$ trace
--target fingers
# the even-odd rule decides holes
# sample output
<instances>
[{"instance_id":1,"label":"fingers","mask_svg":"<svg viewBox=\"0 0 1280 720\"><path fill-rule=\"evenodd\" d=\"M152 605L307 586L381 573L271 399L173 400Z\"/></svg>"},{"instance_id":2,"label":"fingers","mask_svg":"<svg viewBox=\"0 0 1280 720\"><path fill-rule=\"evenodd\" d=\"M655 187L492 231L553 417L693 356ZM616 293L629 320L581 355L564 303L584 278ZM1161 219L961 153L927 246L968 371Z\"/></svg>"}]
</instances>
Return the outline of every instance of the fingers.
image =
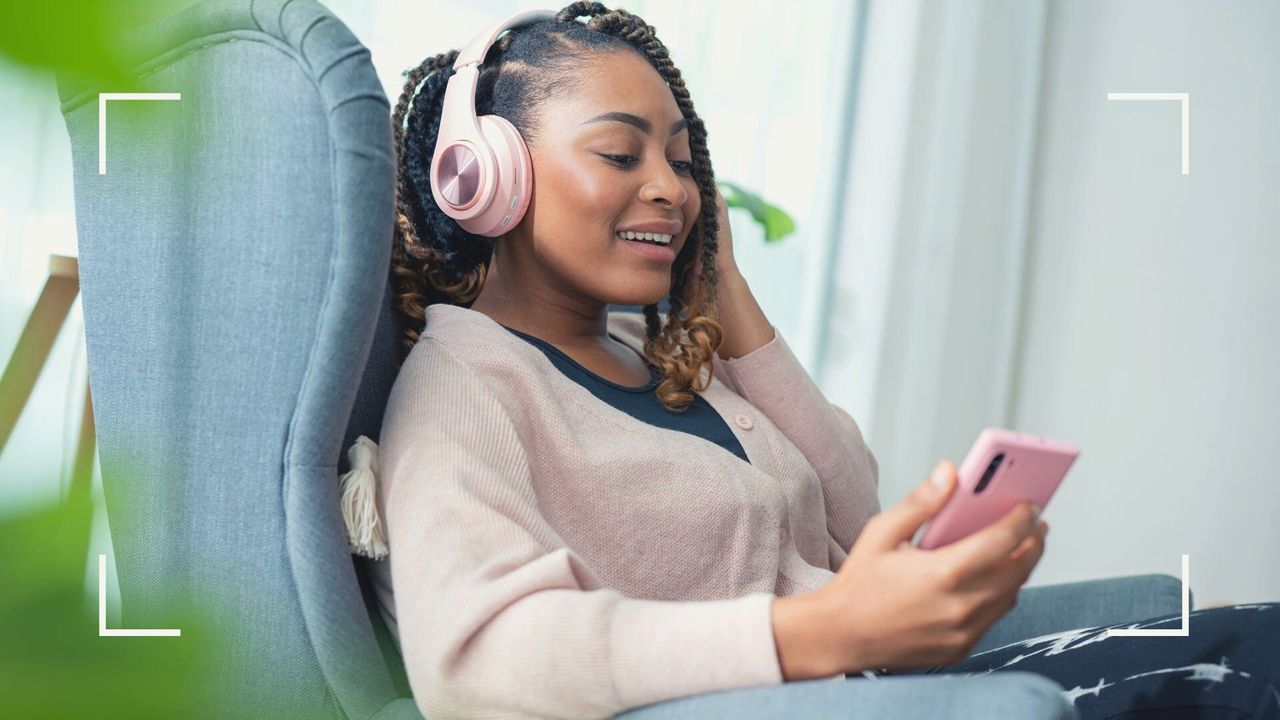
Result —
<instances>
[{"instance_id":1,"label":"fingers","mask_svg":"<svg viewBox=\"0 0 1280 720\"><path fill-rule=\"evenodd\" d=\"M974 585L991 586L1001 588L1015 588L1023 585L1042 557L1045 549L1045 536L1048 526L1044 521L1040 521L1037 531L1024 539L1008 557L992 566L983 574L976 576Z\"/></svg>"},{"instance_id":2,"label":"fingers","mask_svg":"<svg viewBox=\"0 0 1280 720\"><path fill-rule=\"evenodd\" d=\"M867 547L884 551L896 550L904 540L908 543L922 525L935 516L947 501L955 484L955 467L951 462L944 460L935 467L931 475L910 492L904 499L894 506L872 517L858 541L859 545L865 543Z\"/></svg>"},{"instance_id":3,"label":"fingers","mask_svg":"<svg viewBox=\"0 0 1280 720\"><path fill-rule=\"evenodd\" d=\"M993 569L1015 552L1028 536L1034 535L1038 521L1028 503L1021 503L1003 517L990 525L954 543L936 550L940 558L964 570L961 574L980 573Z\"/></svg>"},{"instance_id":4,"label":"fingers","mask_svg":"<svg viewBox=\"0 0 1280 720\"><path fill-rule=\"evenodd\" d=\"M1045 552L1048 524L1041 521L1036 533L1027 541L1031 545L1015 562L1021 565L1021 571L1018 583L1019 587L1025 583L1031 573L1039 562Z\"/></svg>"},{"instance_id":5,"label":"fingers","mask_svg":"<svg viewBox=\"0 0 1280 720\"><path fill-rule=\"evenodd\" d=\"M995 623L1012 610L1018 599L1018 593L1016 589L1012 589L1000 595L994 600L981 608L975 615L972 621L972 627L978 631L978 638L977 642L981 642L982 637Z\"/></svg>"},{"instance_id":6,"label":"fingers","mask_svg":"<svg viewBox=\"0 0 1280 720\"><path fill-rule=\"evenodd\" d=\"M1036 532L1026 538L1010 556L1011 560L1016 561L1027 551L1031 549L1035 537L1041 538L1042 544L1041 551L1043 551L1043 540L1046 536L1048 532L1048 523L1043 520L1039 520Z\"/></svg>"},{"instance_id":7,"label":"fingers","mask_svg":"<svg viewBox=\"0 0 1280 720\"><path fill-rule=\"evenodd\" d=\"M963 587L957 589L975 602L974 614L966 621L966 626L977 633L979 640L994 623L1011 611L1019 598L1021 589L1042 555L1045 547L1044 538L1048 528L1047 522L1039 521L1036 531L1022 541L1011 555L984 572L971 575Z\"/></svg>"}]
</instances>

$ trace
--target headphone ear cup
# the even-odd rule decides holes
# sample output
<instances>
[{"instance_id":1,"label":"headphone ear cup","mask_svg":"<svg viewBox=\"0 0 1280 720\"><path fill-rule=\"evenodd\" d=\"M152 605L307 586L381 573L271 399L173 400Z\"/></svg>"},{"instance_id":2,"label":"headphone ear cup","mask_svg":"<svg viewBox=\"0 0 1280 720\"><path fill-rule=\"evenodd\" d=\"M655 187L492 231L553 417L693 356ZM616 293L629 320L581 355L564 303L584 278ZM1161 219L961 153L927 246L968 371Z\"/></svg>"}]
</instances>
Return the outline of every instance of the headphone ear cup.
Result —
<instances>
[{"instance_id":1,"label":"headphone ear cup","mask_svg":"<svg viewBox=\"0 0 1280 720\"><path fill-rule=\"evenodd\" d=\"M481 130L495 157L495 186L493 195L487 207L473 218L458 221L460 227L472 234L490 237L500 236L515 227L522 219L528 207L532 192L532 166L526 143L515 127L506 119L496 115L485 115L477 118Z\"/></svg>"}]
</instances>

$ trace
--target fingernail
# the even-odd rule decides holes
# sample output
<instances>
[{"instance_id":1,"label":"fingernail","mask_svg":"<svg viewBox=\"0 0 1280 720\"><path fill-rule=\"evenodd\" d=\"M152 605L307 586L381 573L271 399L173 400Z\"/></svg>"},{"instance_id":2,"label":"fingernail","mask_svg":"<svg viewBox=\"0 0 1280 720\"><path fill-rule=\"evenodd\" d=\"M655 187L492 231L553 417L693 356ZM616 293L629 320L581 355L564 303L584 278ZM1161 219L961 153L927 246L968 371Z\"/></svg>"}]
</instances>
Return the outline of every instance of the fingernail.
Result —
<instances>
[{"instance_id":1,"label":"fingernail","mask_svg":"<svg viewBox=\"0 0 1280 720\"><path fill-rule=\"evenodd\" d=\"M930 479L934 486L939 489L944 489L948 480L948 474L946 470L945 462L940 462L931 473Z\"/></svg>"},{"instance_id":2,"label":"fingernail","mask_svg":"<svg viewBox=\"0 0 1280 720\"><path fill-rule=\"evenodd\" d=\"M1033 522L1039 519L1042 509L1037 505L1033 503L1031 507L1033 515Z\"/></svg>"}]
</instances>

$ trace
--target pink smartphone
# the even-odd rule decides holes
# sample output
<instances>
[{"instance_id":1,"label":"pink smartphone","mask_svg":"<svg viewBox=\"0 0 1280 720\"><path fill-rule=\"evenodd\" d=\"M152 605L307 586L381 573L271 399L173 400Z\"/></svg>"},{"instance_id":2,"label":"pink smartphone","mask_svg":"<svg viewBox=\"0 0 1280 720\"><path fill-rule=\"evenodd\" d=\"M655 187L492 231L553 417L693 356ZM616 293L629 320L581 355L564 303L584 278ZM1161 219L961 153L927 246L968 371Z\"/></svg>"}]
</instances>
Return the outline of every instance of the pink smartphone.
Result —
<instances>
[{"instance_id":1,"label":"pink smartphone","mask_svg":"<svg viewBox=\"0 0 1280 720\"><path fill-rule=\"evenodd\" d=\"M958 483L947 503L928 524L917 546L921 549L934 549L959 540L1001 518L1020 503L1029 502L1038 505L1043 510L1079 454L1079 448L1071 444L1029 434L998 428L985 428L957 470Z\"/></svg>"}]
</instances>

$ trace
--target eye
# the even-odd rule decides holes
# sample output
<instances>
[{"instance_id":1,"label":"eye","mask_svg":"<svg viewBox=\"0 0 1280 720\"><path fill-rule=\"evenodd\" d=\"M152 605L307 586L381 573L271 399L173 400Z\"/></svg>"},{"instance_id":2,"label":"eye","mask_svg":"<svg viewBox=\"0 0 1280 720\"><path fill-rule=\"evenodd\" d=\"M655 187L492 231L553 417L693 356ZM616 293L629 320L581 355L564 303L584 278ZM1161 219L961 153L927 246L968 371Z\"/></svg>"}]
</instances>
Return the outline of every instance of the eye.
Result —
<instances>
[{"instance_id":1,"label":"eye","mask_svg":"<svg viewBox=\"0 0 1280 720\"><path fill-rule=\"evenodd\" d=\"M628 167L638 159L634 156L630 155L622 155L604 154L601 156L615 163L624 167Z\"/></svg>"},{"instance_id":2,"label":"eye","mask_svg":"<svg viewBox=\"0 0 1280 720\"><path fill-rule=\"evenodd\" d=\"M629 167L639 159L632 155L622 154L602 154L603 157L624 168ZM692 165L692 161L671 161L671 165L682 174L687 174L691 173Z\"/></svg>"}]
</instances>

